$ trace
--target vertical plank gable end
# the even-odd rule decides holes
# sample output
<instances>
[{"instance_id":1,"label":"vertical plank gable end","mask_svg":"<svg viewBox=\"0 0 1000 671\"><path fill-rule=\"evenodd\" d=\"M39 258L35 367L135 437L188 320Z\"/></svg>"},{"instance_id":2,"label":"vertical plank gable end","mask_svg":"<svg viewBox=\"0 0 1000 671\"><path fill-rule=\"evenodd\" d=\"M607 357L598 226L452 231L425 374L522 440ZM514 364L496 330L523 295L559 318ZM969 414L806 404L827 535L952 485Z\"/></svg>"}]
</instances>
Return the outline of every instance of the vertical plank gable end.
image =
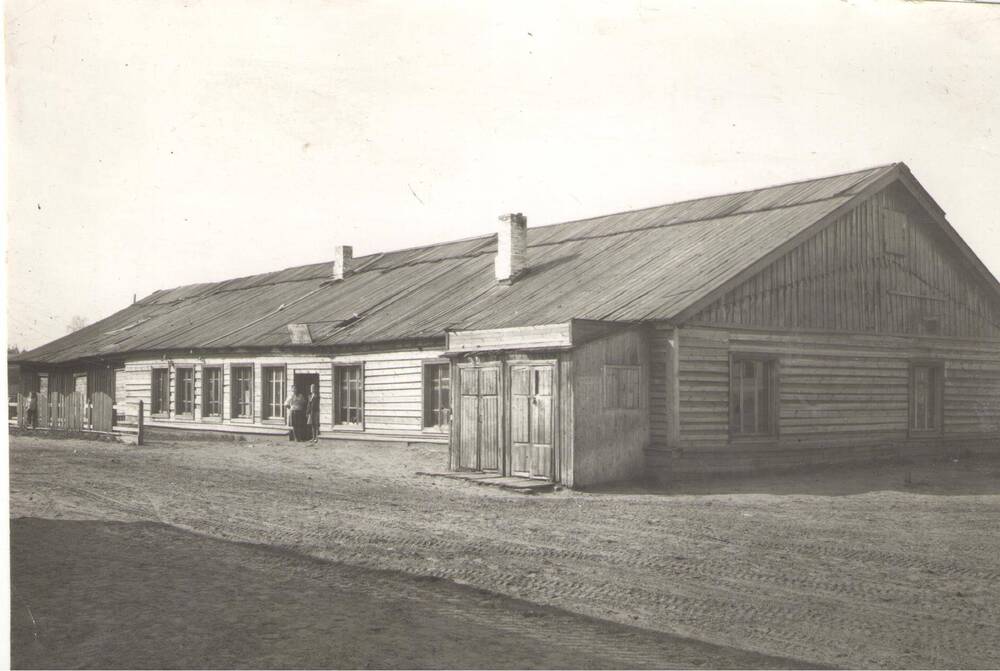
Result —
<instances>
[{"instance_id":1,"label":"vertical plank gable end","mask_svg":"<svg viewBox=\"0 0 1000 671\"><path fill-rule=\"evenodd\" d=\"M899 179L900 175L898 165L893 168L825 216L760 258L751 262L740 272L685 307L674 316L672 321L682 325L731 291L743 285L750 279L787 253L811 238L827 226L849 213L861 203Z\"/></svg>"},{"instance_id":2,"label":"vertical plank gable end","mask_svg":"<svg viewBox=\"0 0 1000 671\"><path fill-rule=\"evenodd\" d=\"M688 320L687 324L826 331L840 333L869 333L984 338L1000 338L1000 300L993 298L994 290L985 286L930 218L924 207L915 200L903 184L897 182L877 193ZM787 290L791 299L778 314L774 310L744 309L747 295L766 304ZM790 277L784 279L778 271L791 262ZM737 304L738 310L722 310L727 304Z\"/></svg>"}]
</instances>

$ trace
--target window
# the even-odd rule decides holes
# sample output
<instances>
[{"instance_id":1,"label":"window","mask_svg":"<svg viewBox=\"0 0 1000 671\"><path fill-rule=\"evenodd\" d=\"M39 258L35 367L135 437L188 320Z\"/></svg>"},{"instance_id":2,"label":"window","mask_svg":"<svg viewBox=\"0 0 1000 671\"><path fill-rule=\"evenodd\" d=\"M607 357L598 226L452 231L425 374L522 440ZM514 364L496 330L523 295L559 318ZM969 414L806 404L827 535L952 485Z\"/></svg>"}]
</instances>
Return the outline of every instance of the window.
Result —
<instances>
[{"instance_id":1,"label":"window","mask_svg":"<svg viewBox=\"0 0 1000 671\"><path fill-rule=\"evenodd\" d=\"M203 370L202 390L203 394L203 417L211 417L220 418L222 411L222 369L217 367L205 367Z\"/></svg>"},{"instance_id":2,"label":"window","mask_svg":"<svg viewBox=\"0 0 1000 671\"><path fill-rule=\"evenodd\" d=\"M232 366L231 371L231 417L235 419L240 418L244 419L252 418L253 399L253 366Z\"/></svg>"},{"instance_id":3,"label":"window","mask_svg":"<svg viewBox=\"0 0 1000 671\"><path fill-rule=\"evenodd\" d=\"M447 431L450 421L450 382L449 363L434 363L424 365L424 417L423 424L425 428Z\"/></svg>"},{"instance_id":4,"label":"window","mask_svg":"<svg viewBox=\"0 0 1000 671\"><path fill-rule=\"evenodd\" d=\"M734 356L731 361L730 406L730 427L732 436L767 436L776 434L777 397L776 364L774 360L758 357Z\"/></svg>"},{"instance_id":5,"label":"window","mask_svg":"<svg viewBox=\"0 0 1000 671\"><path fill-rule=\"evenodd\" d=\"M916 432L937 432L941 430L944 381L944 367L939 363L921 363L911 365L910 386L910 430Z\"/></svg>"},{"instance_id":6,"label":"window","mask_svg":"<svg viewBox=\"0 0 1000 671\"><path fill-rule=\"evenodd\" d=\"M604 365L604 408L609 409L638 409L640 405L640 366L624 365Z\"/></svg>"},{"instance_id":7,"label":"window","mask_svg":"<svg viewBox=\"0 0 1000 671\"><path fill-rule=\"evenodd\" d=\"M151 388L151 405L150 410L151 414L164 414L168 413L169 407L169 373L168 369L163 368L152 370Z\"/></svg>"},{"instance_id":8,"label":"window","mask_svg":"<svg viewBox=\"0 0 1000 671\"><path fill-rule=\"evenodd\" d=\"M335 424L361 426L363 414L363 370L361 365L353 365L351 366L338 366L334 367L335 375Z\"/></svg>"},{"instance_id":9,"label":"window","mask_svg":"<svg viewBox=\"0 0 1000 671\"><path fill-rule=\"evenodd\" d=\"M263 398L262 419L283 419L285 415L284 401L285 395L285 371L283 367L264 367L262 371L263 379Z\"/></svg>"},{"instance_id":10,"label":"window","mask_svg":"<svg viewBox=\"0 0 1000 671\"><path fill-rule=\"evenodd\" d=\"M175 372L176 386L175 396L176 410L177 415L193 416L194 397L193 388L193 368L176 368Z\"/></svg>"}]
</instances>

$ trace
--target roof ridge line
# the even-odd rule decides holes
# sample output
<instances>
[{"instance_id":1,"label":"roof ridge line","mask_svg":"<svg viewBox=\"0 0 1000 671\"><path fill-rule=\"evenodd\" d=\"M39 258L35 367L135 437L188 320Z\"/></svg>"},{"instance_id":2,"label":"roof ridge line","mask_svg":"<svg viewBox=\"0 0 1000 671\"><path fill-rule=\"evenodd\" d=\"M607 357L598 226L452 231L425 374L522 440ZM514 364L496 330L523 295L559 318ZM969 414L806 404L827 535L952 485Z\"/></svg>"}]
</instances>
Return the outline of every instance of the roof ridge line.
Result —
<instances>
[{"instance_id":1,"label":"roof ridge line","mask_svg":"<svg viewBox=\"0 0 1000 671\"><path fill-rule=\"evenodd\" d=\"M715 198L725 198L752 192L807 183L882 169L895 167L900 163L894 162L841 173L837 173L787 182L782 182L729 192L710 194L648 206L612 212L585 218L552 223L534 227L531 229L538 229L561 225L586 222L608 217L634 213Z\"/></svg>"},{"instance_id":2,"label":"roof ridge line","mask_svg":"<svg viewBox=\"0 0 1000 671\"><path fill-rule=\"evenodd\" d=\"M612 212L580 219L574 219L531 227L531 230L539 230L559 226L583 223L620 215L640 212L715 198L725 198L747 193L868 172L899 166L899 161L854 170L787 182L778 183L725 193L717 193L643 207ZM211 282L198 282L157 290L152 293L170 292L185 288L206 285L207 291L198 293L190 298L257 287L263 287L301 281L312 281L320 278L307 278L286 280L256 284L252 287L213 290L208 287L275 274L297 269L328 264L333 261L321 261ZM436 248L446 245L481 240L486 241L496 236L491 233L391 250L377 252L354 258L355 261L391 254ZM477 255L463 255L444 257L442 258L472 258ZM633 230L648 230L644 226ZM685 223L693 223L698 219L691 222L674 222L678 224ZM795 204L807 204L816 200ZM183 302L189 298L176 299ZM771 208L791 207L792 205ZM400 266L389 266L394 269ZM758 212L767 210L754 210Z\"/></svg>"}]
</instances>

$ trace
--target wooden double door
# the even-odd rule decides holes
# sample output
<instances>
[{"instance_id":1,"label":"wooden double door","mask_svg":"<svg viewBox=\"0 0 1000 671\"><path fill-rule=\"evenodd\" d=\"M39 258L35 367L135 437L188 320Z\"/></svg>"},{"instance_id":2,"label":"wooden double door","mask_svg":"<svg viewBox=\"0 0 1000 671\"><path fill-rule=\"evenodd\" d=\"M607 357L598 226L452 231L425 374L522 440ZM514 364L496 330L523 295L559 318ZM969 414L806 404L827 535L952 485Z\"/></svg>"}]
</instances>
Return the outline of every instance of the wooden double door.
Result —
<instances>
[{"instance_id":1,"label":"wooden double door","mask_svg":"<svg viewBox=\"0 0 1000 671\"><path fill-rule=\"evenodd\" d=\"M514 362L506 365L506 377L502 364L458 364L460 423L458 434L458 468L499 472L506 475L545 479L553 479L555 471L555 367L554 363Z\"/></svg>"}]
</instances>

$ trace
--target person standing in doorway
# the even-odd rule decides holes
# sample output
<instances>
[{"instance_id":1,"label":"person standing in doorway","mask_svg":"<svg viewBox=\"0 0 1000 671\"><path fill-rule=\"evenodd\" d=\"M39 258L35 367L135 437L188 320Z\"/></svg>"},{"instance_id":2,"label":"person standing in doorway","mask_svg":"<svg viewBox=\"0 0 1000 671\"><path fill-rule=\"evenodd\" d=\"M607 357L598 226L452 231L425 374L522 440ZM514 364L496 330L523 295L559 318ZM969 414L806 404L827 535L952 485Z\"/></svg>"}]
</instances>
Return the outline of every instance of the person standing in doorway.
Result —
<instances>
[{"instance_id":1,"label":"person standing in doorway","mask_svg":"<svg viewBox=\"0 0 1000 671\"><path fill-rule=\"evenodd\" d=\"M290 425L289 440L299 442L306 440L304 433L305 421L305 413L307 400L304 394L299 393L294 385L292 385L284 406L288 409L288 424Z\"/></svg>"},{"instance_id":2,"label":"person standing in doorway","mask_svg":"<svg viewBox=\"0 0 1000 671\"><path fill-rule=\"evenodd\" d=\"M311 443L317 443L320 430L320 404L319 389L317 384L312 384L308 400L307 417L307 421Z\"/></svg>"}]
</instances>

